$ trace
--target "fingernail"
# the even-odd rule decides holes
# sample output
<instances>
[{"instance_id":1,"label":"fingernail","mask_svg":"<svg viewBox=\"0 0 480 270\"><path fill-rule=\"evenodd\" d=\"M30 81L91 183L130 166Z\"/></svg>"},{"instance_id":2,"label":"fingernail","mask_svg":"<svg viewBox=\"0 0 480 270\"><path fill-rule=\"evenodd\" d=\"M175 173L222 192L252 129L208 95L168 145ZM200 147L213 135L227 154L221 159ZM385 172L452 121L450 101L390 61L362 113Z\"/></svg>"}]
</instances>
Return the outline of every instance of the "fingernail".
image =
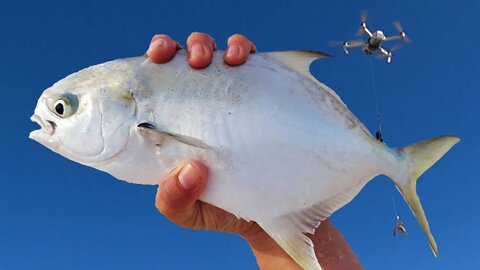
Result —
<instances>
[{"instance_id":1,"label":"fingernail","mask_svg":"<svg viewBox=\"0 0 480 270\"><path fill-rule=\"evenodd\" d=\"M148 50L155 49L153 48L159 47L163 47L165 45L165 41L163 39L159 38L152 42L151 43Z\"/></svg>"},{"instance_id":2,"label":"fingernail","mask_svg":"<svg viewBox=\"0 0 480 270\"><path fill-rule=\"evenodd\" d=\"M204 55L204 50L203 46L199 43L194 43L190 49L190 56L193 57L200 57Z\"/></svg>"},{"instance_id":3,"label":"fingernail","mask_svg":"<svg viewBox=\"0 0 480 270\"><path fill-rule=\"evenodd\" d=\"M190 164L186 164L181 170L178 176L181 186L187 191L191 191L195 189L197 187L200 177L197 170Z\"/></svg>"},{"instance_id":4,"label":"fingernail","mask_svg":"<svg viewBox=\"0 0 480 270\"><path fill-rule=\"evenodd\" d=\"M229 57L233 57L239 55L240 51L238 46L236 45L232 45L228 47L226 56Z\"/></svg>"}]
</instances>

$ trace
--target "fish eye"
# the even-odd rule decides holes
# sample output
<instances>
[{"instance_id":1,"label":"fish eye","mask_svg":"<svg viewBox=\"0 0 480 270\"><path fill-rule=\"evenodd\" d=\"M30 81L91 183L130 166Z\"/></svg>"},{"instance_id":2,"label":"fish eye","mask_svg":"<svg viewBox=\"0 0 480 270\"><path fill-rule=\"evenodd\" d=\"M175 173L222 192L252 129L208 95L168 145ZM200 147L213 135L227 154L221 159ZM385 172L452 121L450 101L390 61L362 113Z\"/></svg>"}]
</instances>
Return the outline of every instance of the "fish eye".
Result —
<instances>
[{"instance_id":1,"label":"fish eye","mask_svg":"<svg viewBox=\"0 0 480 270\"><path fill-rule=\"evenodd\" d=\"M52 111L58 116L62 118L64 118L68 117L72 115L76 112L78 102L77 101L76 96L64 94L66 95L61 95L53 104L53 109Z\"/></svg>"},{"instance_id":2,"label":"fish eye","mask_svg":"<svg viewBox=\"0 0 480 270\"><path fill-rule=\"evenodd\" d=\"M62 116L63 116L63 115L65 111L66 103L62 100L58 100L55 104L54 109L57 114L57 115Z\"/></svg>"}]
</instances>

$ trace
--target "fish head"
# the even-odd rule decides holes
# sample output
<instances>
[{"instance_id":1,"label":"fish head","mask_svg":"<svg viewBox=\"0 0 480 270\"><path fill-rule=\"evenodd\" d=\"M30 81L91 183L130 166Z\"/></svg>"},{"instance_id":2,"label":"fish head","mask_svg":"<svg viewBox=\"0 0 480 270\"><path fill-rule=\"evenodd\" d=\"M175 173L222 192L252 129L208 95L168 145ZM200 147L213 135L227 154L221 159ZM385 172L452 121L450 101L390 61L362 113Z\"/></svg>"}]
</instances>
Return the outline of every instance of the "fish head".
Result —
<instances>
[{"instance_id":1,"label":"fish head","mask_svg":"<svg viewBox=\"0 0 480 270\"><path fill-rule=\"evenodd\" d=\"M82 70L63 79L44 91L39 99L31 120L39 124L41 128L31 132L29 137L50 149L74 161L87 165L94 165L112 158L124 149L128 142L130 131L136 111L136 105L132 94L124 85L128 73L123 70L114 70L102 64Z\"/></svg>"}]
</instances>

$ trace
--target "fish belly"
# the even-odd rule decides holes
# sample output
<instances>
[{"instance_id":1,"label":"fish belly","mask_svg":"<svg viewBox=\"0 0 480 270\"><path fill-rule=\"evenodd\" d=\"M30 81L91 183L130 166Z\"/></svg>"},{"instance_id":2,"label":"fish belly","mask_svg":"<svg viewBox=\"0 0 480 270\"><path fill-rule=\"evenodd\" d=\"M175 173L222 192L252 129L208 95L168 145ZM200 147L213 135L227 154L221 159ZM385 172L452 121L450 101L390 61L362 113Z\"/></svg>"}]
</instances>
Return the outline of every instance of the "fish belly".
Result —
<instances>
[{"instance_id":1,"label":"fish belly","mask_svg":"<svg viewBox=\"0 0 480 270\"><path fill-rule=\"evenodd\" d=\"M297 131L296 141L288 137L285 141L280 142L277 133L264 131L264 137L257 136L255 141L246 142L232 150L230 160L231 164L223 168L213 169L209 184L201 199L220 207L248 220L256 220L267 217L276 217L302 210L339 195L350 190L354 187L362 187L371 179L381 172L375 161L380 158L371 151L368 146L358 141L354 136L337 132L319 132L317 136L313 137L309 134L301 134ZM274 138L276 134L278 140L274 143L268 138ZM284 134L294 134L289 128ZM210 166L216 168L215 163Z\"/></svg>"}]
</instances>

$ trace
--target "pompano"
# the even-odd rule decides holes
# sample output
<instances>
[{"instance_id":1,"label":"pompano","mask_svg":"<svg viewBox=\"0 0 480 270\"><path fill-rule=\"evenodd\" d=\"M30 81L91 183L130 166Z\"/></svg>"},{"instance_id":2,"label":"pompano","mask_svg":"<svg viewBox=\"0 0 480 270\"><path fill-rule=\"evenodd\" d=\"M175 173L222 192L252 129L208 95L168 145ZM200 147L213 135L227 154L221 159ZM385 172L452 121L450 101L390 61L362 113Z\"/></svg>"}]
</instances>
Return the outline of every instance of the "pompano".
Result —
<instances>
[{"instance_id":1,"label":"pompano","mask_svg":"<svg viewBox=\"0 0 480 270\"><path fill-rule=\"evenodd\" d=\"M31 133L30 137L54 151L70 159L106 172L119 179L138 184L155 184L180 161L192 158L203 160L210 169L211 174L207 188L200 199L224 209L243 219L257 222L299 265L308 270L321 269L315 257L312 243L305 233L313 233L321 221L352 200L369 181L379 174L389 175L406 200L426 234L433 252L437 256L437 247L416 191L417 178L447 152L460 139L449 135L434 138L402 148L391 148L375 140L364 126L347 108L334 91L316 80L308 71L311 61L326 55L302 50L252 54L247 63L239 67L229 67L223 63L222 52L215 52L212 64L206 69L196 70L189 67L181 51L169 64L155 65L144 57L121 59L86 68L61 80L44 92L39 100L32 120L40 124L42 128Z\"/></svg>"}]
</instances>

